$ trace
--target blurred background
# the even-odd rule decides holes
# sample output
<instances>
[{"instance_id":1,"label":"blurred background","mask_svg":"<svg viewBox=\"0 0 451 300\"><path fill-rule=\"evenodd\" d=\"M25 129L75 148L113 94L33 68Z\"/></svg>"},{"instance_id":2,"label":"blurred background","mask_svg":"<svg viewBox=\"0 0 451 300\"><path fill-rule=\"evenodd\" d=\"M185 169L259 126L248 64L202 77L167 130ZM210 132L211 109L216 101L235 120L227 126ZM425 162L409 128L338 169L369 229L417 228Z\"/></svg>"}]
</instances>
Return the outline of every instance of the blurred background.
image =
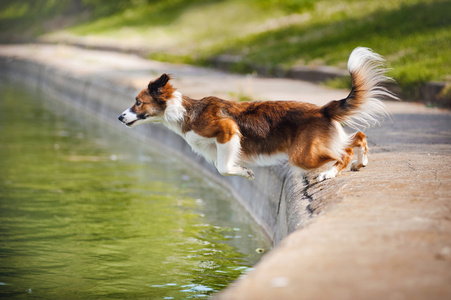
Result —
<instances>
[{"instance_id":1,"label":"blurred background","mask_svg":"<svg viewBox=\"0 0 451 300\"><path fill-rule=\"evenodd\" d=\"M160 157L145 146L135 147L110 125L93 123L46 94L5 80L0 82L0 226L0 296L21 298L32 293L35 298L55 299L68 298L147 298L150 294L161 300L208 296L223 289L251 268L271 246L271 242L230 194L201 173L172 157ZM369 47L386 58L394 78L407 96L402 100L417 100L425 83L439 82L442 96L451 100L451 0L85 0L0 0L0 50L13 43L38 43L64 44L134 53L153 60L204 66L218 66L217 61L227 62L227 69L235 72L281 76L294 69L330 66L344 71L350 52L357 46ZM379 148L379 165L392 177L397 207L387 200L385 206L368 206L371 227L381 229L383 239L374 239L375 250L384 249L378 256L354 246L358 239L342 239L346 245L338 250L351 256L335 256L347 270L356 270L355 260L368 261L377 270L409 275L396 277L395 284L407 282L411 288L419 277L437 293L447 289L446 280L449 255L445 225L448 218L445 202L449 185L446 177L450 138L450 112L402 103L394 110L396 121L370 132L372 140ZM91 56L87 55L79 68L93 67L97 76L148 82L150 61L126 59L120 68L115 55L98 64L98 56ZM253 99L253 75L242 80L246 88L218 76L209 86L226 86L239 91L228 95L241 100ZM59 57L52 56L52 52L43 52L48 65L56 61L65 65L77 54L66 49ZM325 83L332 87L349 88L349 78L339 77ZM328 99L316 86L314 90L289 92ZM367 279L358 272L347 272L359 280L348 280L358 285ZM413 211L428 220L420 231ZM38 81L58 68L40 68ZM80 78L85 96L91 90L90 81ZM289 87L284 84L273 91L278 98ZM378 187L372 175L376 169L366 177L373 187ZM404 230L410 226L419 233L406 236ZM270 91L269 78L258 84ZM18 47L12 46L8 57L14 57ZM405 223L401 223L400 211L406 212ZM38 52L37 47L30 46L26 53ZM373 287L385 281L365 282ZM194 82L186 79L183 91ZM403 257L394 263L386 257ZM378 218L375 208L388 219ZM298 272L312 278L318 278L307 272ZM359 232L346 230L348 237ZM103 63L110 68L97 70ZM412 271L412 266L419 266L416 273ZM207 94L201 84L202 96Z\"/></svg>"},{"instance_id":2,"label":"blurred background","mask_svg":"<svg viewBox=\"0 0 451 300\"><path fill-rule=\"evenodd\" d=\"M118 48L139 52L152 59L172 62L209 65L214 57L226 55L233 58L232 71L251 72L258 66L265 66L266 70L285 70L299 65L311 67L329 65L344 69L350 51L357 46L367 46L381 54L389 61L393 70L391 74L404 89L414 94L426 81L450 81L451 59L451 0L393 0L389 1L369 0L120 0L113 1L97 0L1 0L0 5L0 42L6 43L31 41L37 39L42 42L58 42ZM330 84L336 87L347 87L347 82L336 80Z\"/></svg>"}]
</instances>

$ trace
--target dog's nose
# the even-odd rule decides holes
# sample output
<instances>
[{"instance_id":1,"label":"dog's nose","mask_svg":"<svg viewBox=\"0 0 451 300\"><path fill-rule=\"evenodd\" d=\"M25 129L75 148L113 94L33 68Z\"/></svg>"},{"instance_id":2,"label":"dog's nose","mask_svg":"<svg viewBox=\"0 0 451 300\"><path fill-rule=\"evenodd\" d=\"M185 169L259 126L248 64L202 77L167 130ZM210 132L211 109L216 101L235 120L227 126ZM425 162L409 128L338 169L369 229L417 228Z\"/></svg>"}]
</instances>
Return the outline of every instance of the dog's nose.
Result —
<instances>
[{"instance_id":1,"label":"dog's nose","mask_svg":"<svg viewBox=\"0 0 451 300\"><path fill-rule=\"evenodd\" d=\"M119 115L118 120L122 122L123 122L124 118L124 114L120 114L122 115Z\"/></svg>"}]
</instances>

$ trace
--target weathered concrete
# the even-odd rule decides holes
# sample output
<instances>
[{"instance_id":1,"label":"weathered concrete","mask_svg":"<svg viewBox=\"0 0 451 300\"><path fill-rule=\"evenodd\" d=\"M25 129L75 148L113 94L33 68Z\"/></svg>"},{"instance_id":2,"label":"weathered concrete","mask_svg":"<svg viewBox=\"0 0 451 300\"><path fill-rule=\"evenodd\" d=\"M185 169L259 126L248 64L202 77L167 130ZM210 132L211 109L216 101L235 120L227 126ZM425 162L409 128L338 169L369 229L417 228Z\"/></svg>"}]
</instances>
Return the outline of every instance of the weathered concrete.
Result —
<instances>
[{"instance_id":1,"label":"weathered concrete","mask_svg":"<svg viewBox=\"0 0 451 300\"><path fill-rule=\"evenodd\" d=\"M177 148L210 176L234 189L238 198L251 201L243 204L257 220L264 215L272 220L262 225L276 241L301 224L307 226L290 234L258 263L255 270L216 297L225 299L450 299L451 293L451 112L407 103L386 103L393 115L393 121L384 122L383 126L366 131L371 149L370 164L360 172L345 172L337 178L316 184L314 173L307 176L305 189L283 167L255 170L258 181L249 182L244 179L218 176L216 171L191 152L183 141L166 137L167 132L157 126L137 128L126 132L138 130L144 135L151 135L168 149ZM7 67L9 73L57 90L83 106L95 105L94 110L104 107L103 115L110 120L130 104L137 89L145 85L150 78L163 72L171 73L178 79L174 82L181 92L194 97L200 97L211 94L229 98L233 95L245 93L264 99L298 99L320 104L346 96L347 91L336 91L297 81L280 79L265 79L232 75L186 66L176 66L148 61L129 55L51 46L0 46L1 67L4 72ZM309 223L301 223L310 216L314 216Z\"/></svg>"},{"instance_id":2,"label":"weathered concrete","mask_svg":"<svg viewBox=\"0 0 451 300\"><path fill-rule=\"evenodd\" d=\"M283 242L258 264L255 270L224 293L217 299L449 299L451 295L451 224L450 211L451 153L450 148L441 146L434 149L411 149L408 154L403 151L385 152L384 146L376 148L371 157L371 164L362 172L348 173L340 179L319 184L311 183L307 191L313 198L312 204L315 211L324 207L324 192L328 193L328 200L340 201L339 205L329 206L328 212L321 215L307 227L288 236Z\"/></svg>"}]
</instances>

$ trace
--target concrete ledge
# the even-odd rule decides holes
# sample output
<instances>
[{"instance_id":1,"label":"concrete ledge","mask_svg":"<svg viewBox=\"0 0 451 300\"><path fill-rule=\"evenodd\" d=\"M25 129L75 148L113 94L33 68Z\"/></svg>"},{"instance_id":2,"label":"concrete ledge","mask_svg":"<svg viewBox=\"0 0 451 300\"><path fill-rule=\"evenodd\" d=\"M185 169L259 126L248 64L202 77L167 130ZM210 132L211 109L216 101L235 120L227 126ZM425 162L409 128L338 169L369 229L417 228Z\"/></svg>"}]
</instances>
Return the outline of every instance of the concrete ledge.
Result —
<instances>
[{"instance_id":1,"label":"concrete ledge","mask_svg":"<svg viewBox=\"0 0 451 300\"><path fill-rule=\"evenodd\" d=\"M253 168L257 178L253 181L249 181L240 177L222 177L215 168L198 155L194 154L188 144L180 137L161 125L138 126L131 131L117 122L117 115L130 105L129 100L135 97L137 90L133 87L118 84L101 77L75 74L69 69L58 68L28 60L0 57L0 69L2 74L23 81L34 86L48 90L68 102L89 113L94 113L113 125L129 134L135 134L149 143L149 147L158 147L171 154L179 157L185 162L198 169L217 182L229 189L262 228L275 245L281 240L296 229L303 226L310 218L309 199L303 191L304 183L299 177L292 174L287 164L271 168Z\"/></svg>"}]
</instances>

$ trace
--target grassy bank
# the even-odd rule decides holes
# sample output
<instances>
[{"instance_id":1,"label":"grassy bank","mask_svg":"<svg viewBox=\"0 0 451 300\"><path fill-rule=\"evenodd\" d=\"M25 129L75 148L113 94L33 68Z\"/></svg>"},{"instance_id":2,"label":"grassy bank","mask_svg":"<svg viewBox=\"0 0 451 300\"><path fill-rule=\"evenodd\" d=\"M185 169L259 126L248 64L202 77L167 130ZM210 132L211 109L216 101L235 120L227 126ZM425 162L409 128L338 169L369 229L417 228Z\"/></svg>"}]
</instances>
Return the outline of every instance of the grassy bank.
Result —
<instances>
[{"instance_id":1,"label":"grassy bank","mask_svg":"<svg viewBox=\"0 0 451 300\"><path fill-rule=\"evenodd\" d=\"M425 82L450 80L451 72L451 0L393 0L389 1L369 0L176 0L157 1L133 0L120 0L113 8L110 1L90 0L69 1L65 11L79 7L79 11L66 28L58 30L46 29L36 33L50 40L82 38L101 43L120 44L147 48L152 58L161 60L202 64L213 56L229 54L239 57L238 70L242 66L255 64L288 68L297 65L331 65L344 68L349 54L355 46L367 46L386 57L392 69L391 74L406 90L414 90ZM0 14L0 24L3 32L6 12ZM10 23L21 19L10 18Z\"/></svg>"}]
</instances>

